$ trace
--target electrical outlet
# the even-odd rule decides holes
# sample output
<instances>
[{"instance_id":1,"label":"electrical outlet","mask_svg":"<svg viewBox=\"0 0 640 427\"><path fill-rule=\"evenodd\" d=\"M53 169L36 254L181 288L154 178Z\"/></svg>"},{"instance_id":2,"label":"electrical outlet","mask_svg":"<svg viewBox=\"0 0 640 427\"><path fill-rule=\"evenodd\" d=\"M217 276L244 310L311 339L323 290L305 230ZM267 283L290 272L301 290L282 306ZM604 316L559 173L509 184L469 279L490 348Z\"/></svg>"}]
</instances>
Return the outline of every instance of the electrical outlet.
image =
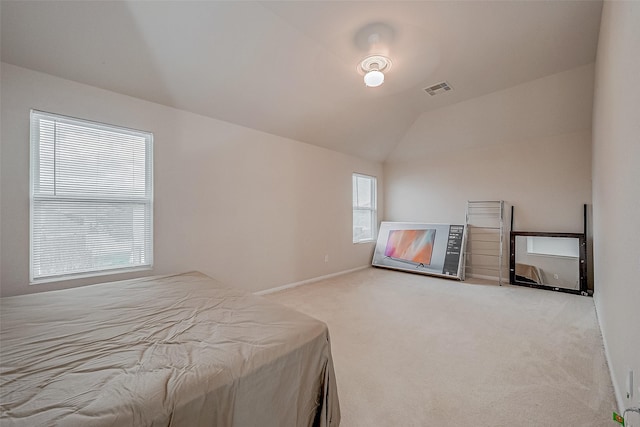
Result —
<instances>
[{"instance_id":1,"label":"electrical outlet","mask_svg":"<svg viewBox=\"0 0 640 427\"><path fill-rule=\"evenodd\" d=\"M553 275L554 279L558 280L559 278L558 274L555 274Z\"/></svg>"},{"instance_id":2,"label":"electrical outlet","mask_svg":"<svg viewBox=\"0 0 640 427\"><path fill-rule=\"evenodd\" d=\"M633 407L627 407L624 412L624 427L630 427L639 426L640 420L640 407L637 406Z\"/></svg>"},{"instance_id":3,"label":"electrical outlet","mask_svg":"<svg viewBox=\"0 0 640 427\"><path fill-rule=\"evenodd\" d=\"M324 258L324 262L327 263L329 262L329 256L327 253Z\"/></svg>"}]
</instances>

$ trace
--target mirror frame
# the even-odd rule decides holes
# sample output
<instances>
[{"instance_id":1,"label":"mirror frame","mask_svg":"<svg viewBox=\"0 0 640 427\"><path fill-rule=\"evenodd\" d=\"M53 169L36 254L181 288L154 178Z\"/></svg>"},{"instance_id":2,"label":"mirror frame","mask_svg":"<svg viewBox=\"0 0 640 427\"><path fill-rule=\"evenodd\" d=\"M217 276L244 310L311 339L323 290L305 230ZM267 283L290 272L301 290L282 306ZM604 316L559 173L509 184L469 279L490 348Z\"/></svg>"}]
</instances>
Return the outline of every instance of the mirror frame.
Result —
<instances>
[{"instance_id":1,"label":"mirror frame","mask_svg":"<svg viewBox=\"0 0 640 427\"><path fill-rule=\"evenodd\" d=\"M588 295L587 290L586 248L586 242L585 235L581 233L568 233L546 232L516 232L512 231L510 234L510 265L509 272L510 284L557 291L575 294ZM544 285L534 284L520 281L516 281L515 268L516 252L516 236L550 237L577 238L579 242L579 290L569 289Z\"/></svg>"}]
</instances>

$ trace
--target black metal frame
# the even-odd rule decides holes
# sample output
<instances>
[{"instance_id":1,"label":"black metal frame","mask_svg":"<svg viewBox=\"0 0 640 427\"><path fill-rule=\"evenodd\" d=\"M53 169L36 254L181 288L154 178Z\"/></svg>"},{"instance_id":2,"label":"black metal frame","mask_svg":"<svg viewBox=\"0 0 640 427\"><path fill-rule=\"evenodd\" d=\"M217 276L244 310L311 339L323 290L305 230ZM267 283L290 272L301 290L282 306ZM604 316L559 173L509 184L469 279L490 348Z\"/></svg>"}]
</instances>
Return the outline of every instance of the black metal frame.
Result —
<instances>
[{"instance_id":1,"label":"black metal frame","mask_svg":"<svg viewBox=\"0 0 640 427\"><path fill-rule=\"evenodd\" d=\"M586 235L582 233L569 233L547 232L518 232L510 231L510 283L516 285L524 286L542 289L553 290L567 293L587 295L587 289L586 248ZM560 237L569 238L579 238L579 260L580 290L575 290L536 284L519 281L516 281L515 268L515 244L516 236Z\"/></svg>"}]
</instances>

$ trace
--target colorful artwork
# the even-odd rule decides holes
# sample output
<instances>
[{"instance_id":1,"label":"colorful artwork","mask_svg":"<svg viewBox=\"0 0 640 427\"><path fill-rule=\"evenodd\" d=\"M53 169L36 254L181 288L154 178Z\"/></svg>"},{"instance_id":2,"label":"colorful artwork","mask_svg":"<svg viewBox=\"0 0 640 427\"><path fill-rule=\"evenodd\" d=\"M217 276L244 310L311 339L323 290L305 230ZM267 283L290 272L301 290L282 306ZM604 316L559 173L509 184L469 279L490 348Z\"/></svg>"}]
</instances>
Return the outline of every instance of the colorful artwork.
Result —
<instances>
[{"instance_id":1,"label":"colorful artwork","mask_svg":"<svg viewBox=\"0 0 640 427\"><path fill-rule=\"evenodd\" d=\"M423 229L421 230L390 230L384 254L387 257L399 260L411 262L424 265L430 265L432 256L436 233L436 229Z\"/></svg>"}]
</instances>

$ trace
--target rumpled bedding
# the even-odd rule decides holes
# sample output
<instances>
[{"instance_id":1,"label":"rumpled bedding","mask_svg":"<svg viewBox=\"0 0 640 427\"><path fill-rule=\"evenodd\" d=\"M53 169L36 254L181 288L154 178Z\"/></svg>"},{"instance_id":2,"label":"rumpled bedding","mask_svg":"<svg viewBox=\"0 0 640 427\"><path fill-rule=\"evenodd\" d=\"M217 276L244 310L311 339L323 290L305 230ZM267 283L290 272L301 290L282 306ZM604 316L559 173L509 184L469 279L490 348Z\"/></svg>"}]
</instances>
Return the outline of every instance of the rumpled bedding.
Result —
<instances>
[{"instance_id":1,"label":"rumpled bedding","mask_svg":"<svg viewBox=\"0 0 640 427\"><path fill-rule=\"evenodd\" d=\"M0 302L0 425L5 426L274 426L339 426L340 414L328 330L324 323L255 295L222 287L214 280L199 272L177 275L136 279L65 290L2 298Z\"/></svg>"}]
</instances>

